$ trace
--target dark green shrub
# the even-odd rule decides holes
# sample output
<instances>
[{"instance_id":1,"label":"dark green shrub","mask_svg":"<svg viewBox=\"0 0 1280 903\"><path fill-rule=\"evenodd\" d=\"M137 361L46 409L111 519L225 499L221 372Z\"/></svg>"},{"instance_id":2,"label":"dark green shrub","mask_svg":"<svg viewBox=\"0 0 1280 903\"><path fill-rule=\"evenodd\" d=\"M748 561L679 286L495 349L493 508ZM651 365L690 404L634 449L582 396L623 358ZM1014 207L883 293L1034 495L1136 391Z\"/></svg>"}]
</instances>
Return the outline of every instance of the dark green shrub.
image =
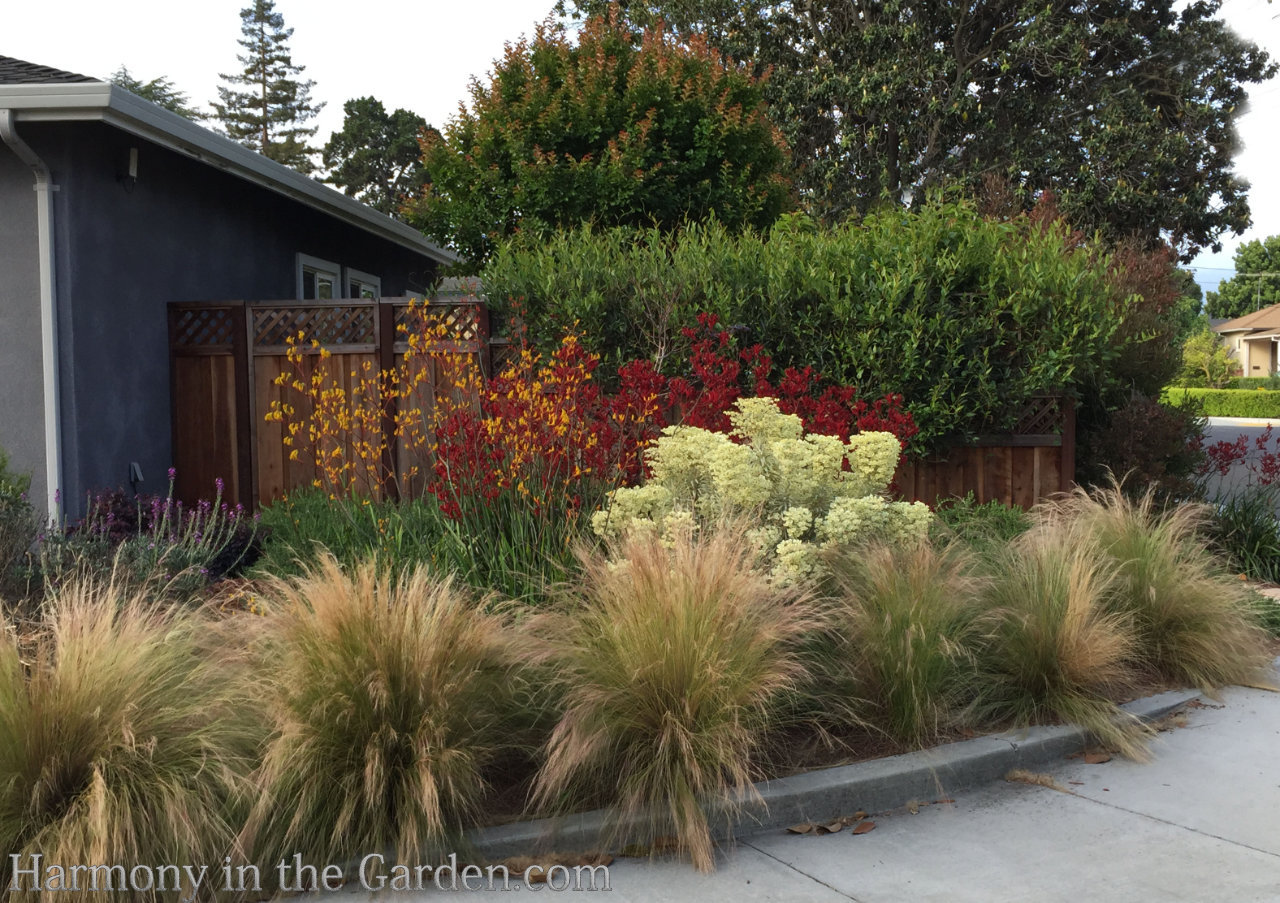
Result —
<instances>
[{"instance_id":1,"label":"dark green shrub","mask_svg":"<svg viewBox=\"0 0 1280 903\"><path fill-rule=\"evenodd\" d=\"M1128 302L1113 285L1109 259L1082 245L1065 225L1022 217L1007 221L984 219L971 204L957 201L875 213L858 222L827 228L797 217L785 218L768 233L733 235L717 224L691 225L674 235L657 230L582 228L538 240L516 241L501 248L482 274L488 296L500 313L519 305L536 341L554 341L562 326L578 321L590 348L604 356L603 372L630 358L649 358L671 368L681 356L681 329L703 310L743 329L742 341L765 343L780 366L811 366L838 382L857 385L863 398L900 392L920 428L917 445L927 448L1006 429L1032 394L1106 381Z\"/></svg>"},{"instance_id":2,"label":"dark green shrub","mask_svg":"<svg viewBox=\"0 0 1280 903\"><path fill-rule=\"evenodd\" d=\"M1183 501L1202 497L1196 474L1206 458L1201 446L1204 422L1195 398L1180 400L1178 404L1160 402L1135 393L1121 408L1110 412L1106 425L1080 434L1076 478L1081 484L1102 486L1110 483L1113 474L1123 478L1123 488L1129 494L1145 492L1148 487L1154 487L1162 500Z\"/></svg>"}]
</instances>

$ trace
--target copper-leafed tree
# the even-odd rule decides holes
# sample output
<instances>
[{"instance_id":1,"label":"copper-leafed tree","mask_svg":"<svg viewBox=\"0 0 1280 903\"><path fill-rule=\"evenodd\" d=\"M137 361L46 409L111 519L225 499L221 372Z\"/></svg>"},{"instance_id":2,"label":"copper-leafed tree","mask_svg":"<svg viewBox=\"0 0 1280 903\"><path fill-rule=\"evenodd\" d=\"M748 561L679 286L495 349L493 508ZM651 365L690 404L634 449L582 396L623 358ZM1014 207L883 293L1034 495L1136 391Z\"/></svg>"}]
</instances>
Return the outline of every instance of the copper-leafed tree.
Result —
<instances>
[{"instance_id":1,"label":"copper-leafed tree","mask_svg":"<svg viewBox=\"0 0 1280 903\"><path fill-rule=\"evenodd\" d=\"M778 129L769 121L763 102L763 82L695 37L679 41L659 25L639 33L614 10L586 21L575 45L563 26L549 22L537 28L534 38L509 46L486 83L472 82L470 106L463 105L440 137L424 139L424 166L430 185L412 206L411 220L433 239L452 245L477 265L486 259L498 241L518 231L539 231L577 224L675 226L685 220L714 216L730 227L767 226L792 204L787 147Z\"/></svg>"}]
</instances>

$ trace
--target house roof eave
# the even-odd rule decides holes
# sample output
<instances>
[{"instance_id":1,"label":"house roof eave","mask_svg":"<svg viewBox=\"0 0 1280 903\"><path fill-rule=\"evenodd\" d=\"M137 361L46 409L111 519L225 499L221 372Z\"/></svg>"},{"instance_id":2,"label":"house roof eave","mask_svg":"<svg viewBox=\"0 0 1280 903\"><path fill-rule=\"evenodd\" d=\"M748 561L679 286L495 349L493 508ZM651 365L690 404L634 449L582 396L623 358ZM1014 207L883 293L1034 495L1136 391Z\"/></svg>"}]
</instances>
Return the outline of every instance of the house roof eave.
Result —
<instances>
[{"instance_id":1,"label":"house roof eave","mask_svg":"<svg viewBox=\"0 0 1280 903\"><path fill-rule=\"evenodd\" d=\"M426 240L418 231L308 177L193 122L106 82L0 85L0 108L12 108L18 121L101 121L310 206L380 237L444 263L458 262L458 256Z\"/></svg>"}]
</instances>

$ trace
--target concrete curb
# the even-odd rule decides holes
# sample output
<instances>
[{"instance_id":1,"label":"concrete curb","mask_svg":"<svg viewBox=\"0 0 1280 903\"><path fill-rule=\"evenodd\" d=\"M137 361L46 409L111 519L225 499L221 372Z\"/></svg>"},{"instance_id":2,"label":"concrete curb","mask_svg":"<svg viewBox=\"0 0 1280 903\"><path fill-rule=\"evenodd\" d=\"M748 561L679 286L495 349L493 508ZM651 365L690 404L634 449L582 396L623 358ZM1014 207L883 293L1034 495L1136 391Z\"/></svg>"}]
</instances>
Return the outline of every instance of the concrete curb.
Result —
<instances>
[{"instance_id":1,"label":"concrete curb","mask_svg":"<svg viewBox=\"0 0 1280 903\"><path fill-rule=\"evenodd\" d=\"M1211 426L1263 427L1268 426L1280 426L1280 419L1268 418L1215 417L1207 417L1206 422Z\"/></svg>"},{"instance_id":2,"label":"concrete curb","mask_svg":"<svg viewBox=\"0 0 1280 903\"><path fill-rule=\"evenodd\" d=\"M915 752L809 772L755 785L765 805L754 804L734 832L741 835L806 822L824 823L857 811L878 812L903 806L912 801L926 802L996 781L1013 769L1037 767L1082 749L1090 739L1085 730L1070 725L1039 727L981 737ZM569 816L477 829L466 834L468 850L491 861L541 853L598 851L611 826L605 809ZM1128 703L1121 708L1145 722L1153 722L1199 697L1198 691L1176 690ZM619 834L627 834L625 824Z\"/></svg>"}]
</instances>

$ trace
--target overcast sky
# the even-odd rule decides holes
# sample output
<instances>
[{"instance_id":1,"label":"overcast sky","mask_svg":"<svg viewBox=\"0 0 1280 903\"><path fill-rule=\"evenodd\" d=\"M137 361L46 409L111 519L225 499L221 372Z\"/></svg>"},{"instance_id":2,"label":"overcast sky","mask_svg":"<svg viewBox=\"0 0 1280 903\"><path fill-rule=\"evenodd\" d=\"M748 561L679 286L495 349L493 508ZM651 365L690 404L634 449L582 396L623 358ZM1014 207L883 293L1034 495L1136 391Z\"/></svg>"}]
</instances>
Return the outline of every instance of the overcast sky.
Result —
<instances>
[{"instance_id":1,"label":"overcast sky","mask_svg":"<svg viewBox=\"0 0 1280 903\"><path fill-rule=\"evenodd\" d=\"M305 77L315 80L312 98L328 102L319 119L321 143L341 125L343 101L364 95L376 96L389 109L401 107L415 111L439 128L466 98L468 81L487 74L507 43L519 39L550 13L554 0L363 0L354 3L331 0L277 0L276 8L294 32L290 45L295 63L306 67ZM197 105L206 106L216 95L219 73L238 72L241 0L134 0L128 3L107 3L102 0L7 1L0 54L104 78L124 63L141 81L165 75ZM1220 255L1203 254L1196 261L1198 279L1210 289L1231 270L1231 252L1237 242L1280 232L1280 80L1274 79L1255 93L1240 130L1247 147L1237 160L1237 170L1254 185L1250 197L1255 226L1240 239L1230 239ZM1227 0L1222 13L1237 30L1280 58L1280 3L1266 0Z\"/></svg>"}]
</instances>

